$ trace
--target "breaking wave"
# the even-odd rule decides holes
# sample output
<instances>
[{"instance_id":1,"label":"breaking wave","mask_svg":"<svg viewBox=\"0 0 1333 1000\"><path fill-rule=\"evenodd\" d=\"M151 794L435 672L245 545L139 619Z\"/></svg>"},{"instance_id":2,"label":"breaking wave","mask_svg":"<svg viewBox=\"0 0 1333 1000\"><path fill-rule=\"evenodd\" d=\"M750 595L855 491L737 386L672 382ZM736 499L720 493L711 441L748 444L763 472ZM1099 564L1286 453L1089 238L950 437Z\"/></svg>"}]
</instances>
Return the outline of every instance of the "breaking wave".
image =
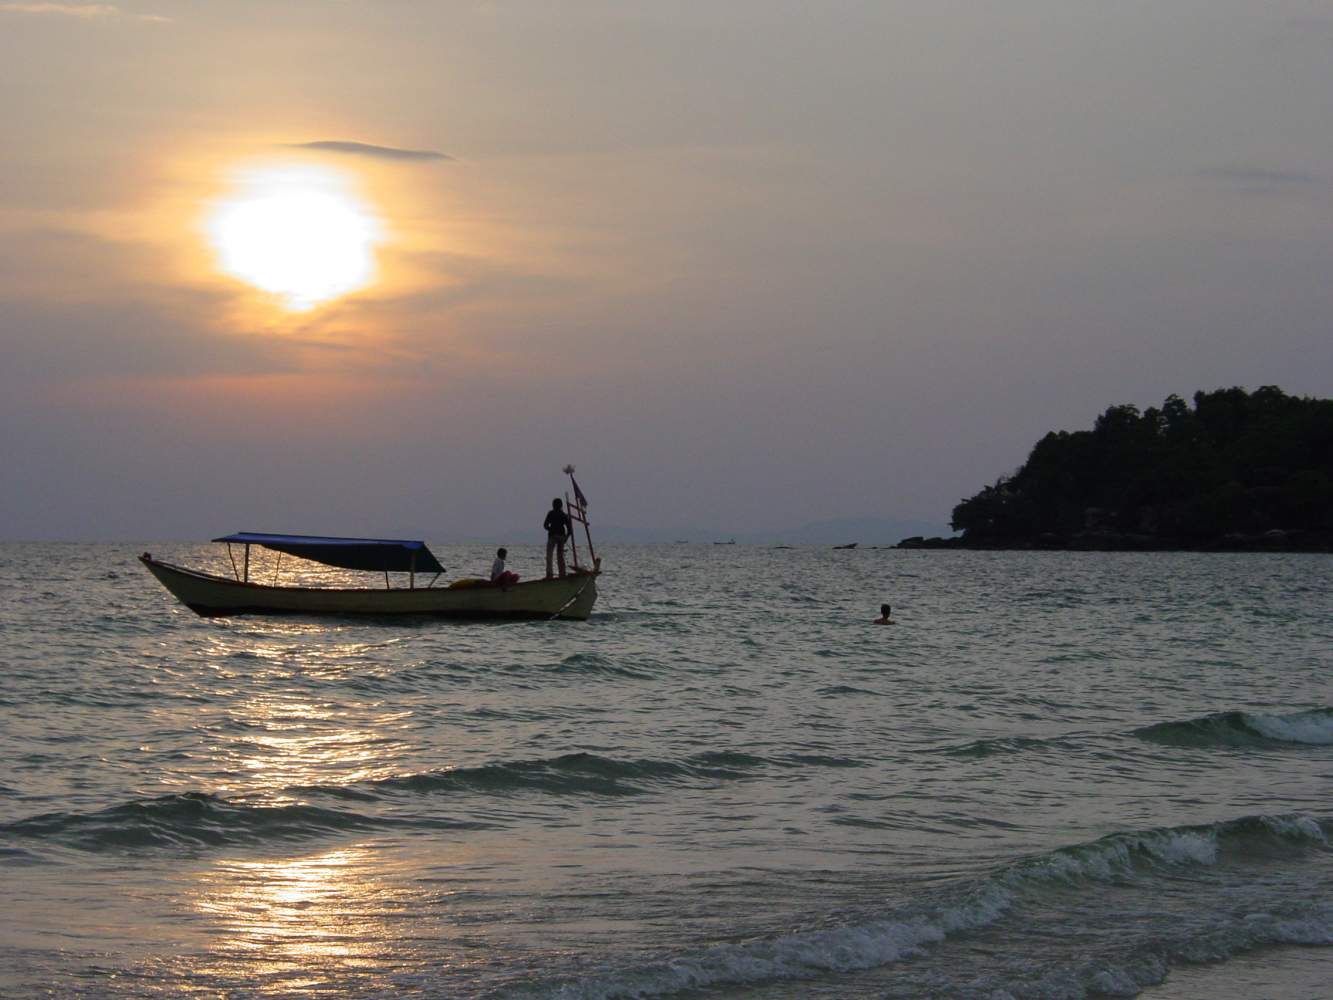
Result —
<instances>
[{"instance_id":1,"label":"breaking wave","mask_svg":"<svg viewBox=\"0 0 1333 1000\"><path fill-rule=\"evenodd\" d=\"M1159 723L1132 730L1129 735L1149 742L1176 747L1264 747L1284 744L1314 746L1333 745L1333 708L1319 708L1283 715L1274 715L1234 711L1216 713L1189 720ZM980 759L998 755L1032 752L1061 751L1074 748L1089 734L1068 734L1054 737L1005 736L979 739L966 743L933 748L927 752L967 759Z\"/></svg>"},{"instance_id":2,"label":"breaking wave","mask_svg":"<svg viewBox=\"0 0 1333 1000\"><path fill-rule=\"evenodd\" d=\"M664 960L581 979L527 984L517 994L575 1000L616 1000L657 997L688 990L751 987L768 982L800 980L895 965L966 934L1012 921L1005 938L1013 949L1023 950L1025 922L1072 886L1082 907L1097 902L1099 882L1135 875L1164 875L1177 880L1192 868L1212 866L1230 858L1243 862L1255 848L1290 856L1329 846L1325 827L1312 816L1252 816L1208 825L1126 832L1026 858L957 887L938 902L890 910L881 918L710 947ZM1117 933L1115 947L1102 954L1073 951L1065 961L1047 959L1050 940L1038 929L1030 939L1030 954L1011 954L965 983L915 983L908 992L972 997L1132 995L1164 979L1171 964L1221 961L1251 949L1286 944L1333 945L1333 906L1321 902L1311 907L1244 913L1213 913L1194 925L1160 929L1131 938ZM1124 914L1106 914L1117 929Z\"/></svg>"},{"instance_id":3,"label":"breaking wave","mask_svg":"<svg viewBox=\"0 0 1333 1000\"><path fill-rule=\"evenodd\" d=\"M1327 834L1322 824L1311 816L1296 814L1284 816L1252 816L1218 823L1112 834L1093 842L1055 850L1016 862L1000 876L1001 881L1010 885L1044 881L1067 883L1113 881L1147 870L1193 866L1211 866L1230 854L1242 858L1261 852L1300 850L1307 847L1328 846Z\"/></svg>"},{"instance_id":4,"label":"breaking wave","mask_svg":"<svg viewBox=\"0 0 1333 1000\"><path fill-rule=\"evenodd\" d=\"M568 1000L615 1000L656 997L692 989L745 986L780 980L798 980L826 973L846 973L874 968L918 956L929 946L945 940L949 935L983 927L999 919L1012 904L1012 896L999 887L987 886L956 903L899 917L849 926L806 931L773 938L715 946L665 961L590 979L567 982L535 990L532 994Z\"/></svg>"},{"instance_id":5,"label":"breaking wave","mask_svg":"<svg viewBox=\"0 0 1333 1000\"><path fill-rule=\"evenodd\" d=\"M1217 914L1197 928L1163 928L1153 935L1144 935L1101 953L1048 964L1028 958L1026 969L1014 963L997 974L976 978L952 995L969 1000L1013 1000L1017 997L1058 997L1068 1000L1110 996L1133 996L1166 980L1172 966L1214 964L1260 949L1288 946L1333 946L1333 905L1317 905L1296 913Z\"/></svg>"},{"instance_id":6,"label":"breaking wave","mask_svg":"<svg viewBox=\"0 0 1333 1000\"><path fill-rule=\"evenodd\" d=\"M1197 747L1218 746L1252 746L1276 743L1313 745L1333 745L1333 708L1320 708L1286 715L1269 715L1236 711L1217 713L1186 721L1161 723L1134 730L1133 735L1149 741L1171 746Z\"/></svg>"},{"instance_id":7,"label":"breaking wave","mask_svg":"<svg viewBox=\"0 0 1333 1000\"><path fill-rule=\"evenodd\" d=\"M515 991L515 995L550 997L554 1000L645 1000L695 989L752 987L767 982L812 979L824 974L858 972L915 958L954 934L980 928L1003 916L1003 911L990 915L981 901L972 915L963 909L931 919L889 922L781 937L767 941L714 947L690 956L589 979ZM1028 960L1028 968L1006 969L960 983L918 982L907 995L945 995L972 1000L1012 1000L1016 997L1054 997L1071 1000L1100 996L1135 996L1146 988L1163 983L1172 965L1222 962L1248 952L1268 947L1333 945L1333 907L1327 905L1299 915L1258 914L1243 918L1223 917L1198 936L1177 936L1120 948L1117 953L1040 968L1041 962ZM1010 964L1020 964L1021 958L1011 956Z\"/></svg>"}]
</instances>

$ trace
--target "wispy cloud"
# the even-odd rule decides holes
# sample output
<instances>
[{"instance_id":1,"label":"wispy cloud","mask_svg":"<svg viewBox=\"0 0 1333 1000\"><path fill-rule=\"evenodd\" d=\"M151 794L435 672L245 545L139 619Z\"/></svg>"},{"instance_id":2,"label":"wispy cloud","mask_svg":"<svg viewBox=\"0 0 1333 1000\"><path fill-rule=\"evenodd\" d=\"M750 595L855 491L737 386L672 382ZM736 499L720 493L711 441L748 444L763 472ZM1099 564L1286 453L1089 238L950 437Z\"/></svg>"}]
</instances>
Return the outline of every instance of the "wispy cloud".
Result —
<instances>
[{"instance_id":1,"label":"wispy cloud","mask_svg":"<svg viewBox=\"0 0 1333 1000\"><path fill-rule=\"evenodd\" d=\"M1328 185L1327 179L1311 173L1302 171L1285 171L1262 168L1233 166L1206 167L1197 172L1199 176L1230 183L1245 192L1262 193L1305 189Z\"/></svg>"},{"instance_id":2,"label":"wispy cloud","mask_svg":"<svg viewBox=\"0 0 1333 1000\"><path fill-rule=\"evenodd\" d=\"M294 147L334 153L400 160L453 160L454 158L438 151L399 148L376 145L352 141L332 140L320 140L290 144Z\"/></svg>"},{"instance_id":3,"label":"wispy cloud","mask_svg":"<svg viewBox=\"0 0 1333 1000\"><path fill-rule=\"evenodd\" d=\"M82 4L49 2L27 3L3 2L0 6L0 14L37 15L52 15L83 19L92 19L122 17L130 17L134 19L153 22L167 22L170 18L154 15L130 14L113 4Z\"/></svg>"},{"instance_id":4,"label":"wispy cloud","mask_svg":"<svg viewBox=\"0 0 1333 1000\"><path fill-rule=\"evenodd\" d=\"M85 18L111 17L120 14L120 8L107 4L21 3L0 3L0 12L6 13L35 15L46 14Z\"/></svg>"}]
</instances>

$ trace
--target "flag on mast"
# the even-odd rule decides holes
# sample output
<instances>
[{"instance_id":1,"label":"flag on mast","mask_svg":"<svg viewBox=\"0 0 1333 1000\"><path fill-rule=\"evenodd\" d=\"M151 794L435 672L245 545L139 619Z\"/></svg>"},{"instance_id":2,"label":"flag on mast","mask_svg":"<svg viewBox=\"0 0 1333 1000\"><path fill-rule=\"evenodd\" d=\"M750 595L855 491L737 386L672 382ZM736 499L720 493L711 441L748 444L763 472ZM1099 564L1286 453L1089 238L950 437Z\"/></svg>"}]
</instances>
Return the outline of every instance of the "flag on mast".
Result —
<instances>
[{"instance_id":1,"label":"flag on mast","mask_svg":"<svg viewBox=\"0 0 1333 1000\"><path fill-rule=\"evenodd\" d=\"M570 476L571 482L573 486L575 499L580 507L586 508L588 502L586 498L574 477L574 465L567 465L563 471Z\"/></svg>"}]
</instances>

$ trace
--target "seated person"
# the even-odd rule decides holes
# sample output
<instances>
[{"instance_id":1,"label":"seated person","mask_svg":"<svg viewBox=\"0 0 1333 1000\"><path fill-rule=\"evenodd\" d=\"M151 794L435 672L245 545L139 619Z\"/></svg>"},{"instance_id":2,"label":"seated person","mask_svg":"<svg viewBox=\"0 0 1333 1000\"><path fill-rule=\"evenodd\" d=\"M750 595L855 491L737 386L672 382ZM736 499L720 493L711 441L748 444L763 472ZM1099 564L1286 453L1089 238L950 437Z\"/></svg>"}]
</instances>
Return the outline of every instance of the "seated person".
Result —
<instances>
[{"instance_id":1,"label":"seated person","mask_svg":"<svg viewBox=\"0 0 1333 1000\"><path fill-rule=\"evenodd\" d=\"M500 586L507 586L518 582L519 575L506 569L505 561L507 557L507 549L502 547L497 550L497 554L491 569L490 579L493 584Z\"/></svg>"},{"instance_id":2,"label":"seated person","mask_svg":"<svg viewBox=\"0 0 1333 1000\"><path fill-rule=\"evenodd\" d=\"M874 624L883 625L894 624L890 616L892 607L888 604L882 604L880 608L881 613L881 617L873 621Z\"/></svg>"}]
</instances>

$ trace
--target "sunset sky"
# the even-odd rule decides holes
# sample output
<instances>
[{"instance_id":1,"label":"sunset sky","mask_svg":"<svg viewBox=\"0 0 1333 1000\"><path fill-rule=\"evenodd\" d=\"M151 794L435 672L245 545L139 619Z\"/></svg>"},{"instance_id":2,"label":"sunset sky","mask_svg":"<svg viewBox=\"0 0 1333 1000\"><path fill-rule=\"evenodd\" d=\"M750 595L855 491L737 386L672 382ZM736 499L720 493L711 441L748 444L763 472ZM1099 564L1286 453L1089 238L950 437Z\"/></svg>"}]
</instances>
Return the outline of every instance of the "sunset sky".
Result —
<instances>
[{"instance_id":1,"label":"sunset sky","mask_svg":"<svg viewBox=\"0 0 1333 1000\"><path fill-rule=\"evenodd\" d=\"M1109 403L1159 404L1166 393L1273 383L1294 394L1333 395L1333 0L1180 0L961 2L410 2L406 0L129 0L117 3L0 2L0 461L0 539L190 539L237 530L474 537L538 525L566 462L576 462L597 522L636 527L766 530L828 518L882 515L946 524L952 504L1018 465L1046 429L1086 427Z\"/></svg>"}]
</instances>

